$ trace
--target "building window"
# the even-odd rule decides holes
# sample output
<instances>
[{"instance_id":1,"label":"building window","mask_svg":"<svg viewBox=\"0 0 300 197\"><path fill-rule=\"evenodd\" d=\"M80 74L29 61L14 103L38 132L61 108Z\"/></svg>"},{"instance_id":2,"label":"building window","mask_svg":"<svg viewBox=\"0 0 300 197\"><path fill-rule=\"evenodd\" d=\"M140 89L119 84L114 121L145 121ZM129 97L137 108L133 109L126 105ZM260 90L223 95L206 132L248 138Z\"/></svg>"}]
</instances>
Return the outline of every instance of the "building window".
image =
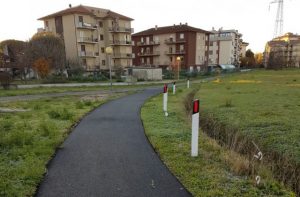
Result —
<instances>
[{"instance_id":1,"label":"building window","mask_svg":"<svg viewBox=\"0 0 300 197\"><path fill-rule=\"evenodd\" d=\"M213 46L213 42L211 40L209 43L209 46Z\"/></svg>"},{"instance_id":2,"label":"building window","mask_svg":"<svg viewBox=\"0 0 300 197\"><path fill-rule=\"evenodd\" d=\"M144 41L143 37L141 37L141 43L145 42Z\"/></svg>"},{"instance_id":3,"label":"building window","mask_svg":"<svg viewBox=\"0 0 300 197\"><path fill-rule=\"evenodd\" d=\"M209 52L209 55L213 55L213 51L211 49Z\"/></svg>"},{"instance_id":4,"label":"building window","mask_svg":"<svg viewBox=\"0 0 300 197\"><path fill-rule=\"evenodd\" d=\"M184 45L180 45L180 52L183 52L184 50Z\"/></svg>"},{"instance_id":5,"label":"building window","mask_svg":"<svg viewBox=\"0 0 300 197\"><path fill-rule=\"evenodd\" d=\"M184 33L180 33L180 39L184 39Z\"/></svg>"},{"instance_id":6,"label":"building window","mask_svg":"<svg viewBox=\"0 0 300 197\"><path fill-rule=\"evenodd\" d=\"M79 23L83 23L83 16L78 16L78 19Z\"/></svg>"},{"instance_id":7,"label":"building window","mask_svg":"<svg viewBox=\"0 0 300 197\"><path fill-rule=\"evenodd\" d=\"M49 27L49 21L45 21L45 27Z\"/></svg>"},{"instance_id":8,"label":"building window","mask_svg":"<svg viewBox=\"0 0 300 197\"><path fill-rule=\"evenodd\" d=\"M172 62L173 61L173 57L170 57L170 62Z\"/></svg>"},{"instance_id":9,"label":"building window","mask_svg":"<svg viewBox=\"0 0 300 197\"><path fill-rule=\"evenodd\" d=\"M141 58L141 62L143 65L144 61L144 58Z\"/></svg>"},{"instance_id":10,"label":"building window","mask_svg":"<svg viewBox=\"0 0 300 197\"><path fill-rule=\"evenodd\" d=\"M100 35L100 40L103 41L104 39L104 37L101 33Z\"/></svg>"},{"instance_id":11,"label":"building window","mask_svg":"<svg viewBox=\"0 0 300 197\"><path fill-rule=\"evenodd\" d=\"M105 51L104 47L101 47L101 53L105 53Z\"/></svg>"},{"instance_id":12,"label":"building window","mask_svg":"<svg viewBox=\"0 0 300 197\"><path fill-rule=\"evenodd\" d=\"M147 65L150 65L150 58L148 56L147 61Z\"/></svg>"},{"instance_id":13,"label":"building window","mask_svg":"<svg viewBox=\"0 0 300 197\"><path fill-rule=\"evenodd\" d=\"M106 64L105 60L102 60L102 65L106 65Z\"/></svg>"},{"instance_id":14,"label":"building window","mask_svg":"<svg viewBox=\"0 0 300 197\"><path fill-rule=\"evenodd\" d=\"M103 26L103 22L101 21L99 21L99 27L102 28Z\"/></svg>"}]
</instances>

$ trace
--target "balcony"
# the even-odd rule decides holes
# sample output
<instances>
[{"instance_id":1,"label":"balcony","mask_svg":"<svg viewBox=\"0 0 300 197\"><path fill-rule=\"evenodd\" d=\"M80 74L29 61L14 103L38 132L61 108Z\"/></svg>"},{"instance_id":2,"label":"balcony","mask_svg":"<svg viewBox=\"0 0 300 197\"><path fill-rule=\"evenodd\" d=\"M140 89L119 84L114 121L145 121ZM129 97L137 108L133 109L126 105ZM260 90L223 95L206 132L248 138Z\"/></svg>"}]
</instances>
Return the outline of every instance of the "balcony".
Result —
<instances>
[{"instance_id":1,"label":"balcony","mask_svg":"<svg viewBox=\"0 0 300 197\"><path fill-rule=\"evenodd\" d=\"M170 45L171 44L184 43L187 41L184 39L178 39L176 40L172 38L165 40L165 44L169 44Z\"/></svg>"},{"instance_id":2,"label":"balcony","mask_svg":"<svg viewBox=\"0 0 300 197\"><path fill-rule=\"evenodd\" d=\"M130 53L117 53L113 54L112 58L115 59L132 59L133 57L134 56Z\"/></svg>"},{"instance_id":3,"label":"balcony","mask_svg":"<svg viewBox=\"0 0 300 197\"><path fill-rule=\"evenodd\" d=\"M222 41L220 40L225 41L231 41L233 39L232 36L216 36L214 37L210 37L210 41Z\"/></svg>"},{"instance_id":4,"label":"balcony","mask_svg":"<svg viewBox=\"0 0 300 197\"><path fill-rule=\"evenodd\" d=\"M139 42L138 41L137 46L151 46L160 45L160 42L158 41L152 41L148 42Z\"/></svg>"},{"instance_id":5,"label":"balcony","mask_svg":"<svg viewBox=\"0 0 300 197\"><path fill-rule=\"evenodd\" d=\"M142 57L153 56L160 56L160 52L158 51L154 52L148 51L142 53L138 53L138 56Z\"/></svg>"},{"instance_id":6,"label":"balcony","mask_svg":"<svg viewBox=\"0 0 300 197\"><path fill-rule=\"evenodd\" d=\"M97 25L95 24L88 23L82 22L80 22L75 26L80 29L85 29L96 30L97 29Z\"/></svg>"},{"instance_id":7,"label":"balcony","mask_svg":"<svg viewBox=\"0 0 300 197\"><path fill-rule=\"evenodd\" d=\"M99 54L97 51L96 53L91 51L78 51L78 56L81 57L90 58L88 57L93 58L97 58L95 57L99 56Z\"/></svg>"},{"instance_id":8,"label":"balcony","mask_svg":"<svg viewBox=\"0 0 300 197\"><path fill-rule=\"evenodd\" d=\"M110 45L115 46L131 46L132 45L132 41L118 40L111 40L110 43Z\"/></svg>"},{"instance_id":9,"label":"balcony","mask_svg":"<svg viewBox=\"0 0 300 197\"><path fill-rule=\"evenodd\" d=\"M176 51L165 51L165 54L168 55L184 55L186 53L185 50L178 50Z\"/></svg>"},{"instance_id":10,"label":"balcony","mask_svg":"<svg viewBox=\"0 0 300 197\"><path fill-rule=\"evenodd\" d=\"M109 32L120 33L134 33L134 29L133 28L129 28L121 27L115 26L117 27L109 27Z\"/></svg>"},{"instance_id":11,"label":"balcony","mask_svg":"<svg viewBox=\"0 0 300 197\"><path fill-rule=\"evenodd\" d=\"M98 39L96 38L97 39L90 37L79 37L77 40L77 42L82 43L87 43L94 44L98 43Z\"/></svg>"}]
</instances>

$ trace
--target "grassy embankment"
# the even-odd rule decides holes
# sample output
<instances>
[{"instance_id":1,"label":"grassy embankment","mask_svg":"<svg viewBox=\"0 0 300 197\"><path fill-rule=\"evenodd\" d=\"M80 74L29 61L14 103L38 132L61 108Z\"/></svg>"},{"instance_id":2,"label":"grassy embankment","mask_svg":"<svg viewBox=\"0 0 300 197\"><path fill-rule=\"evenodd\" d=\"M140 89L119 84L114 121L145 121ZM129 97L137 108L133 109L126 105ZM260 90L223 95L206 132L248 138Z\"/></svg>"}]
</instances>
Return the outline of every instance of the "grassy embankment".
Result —
<instances>
[{"instance_id":1,"label":"grassy embankment","mask_svg":"<svg viewBox=\"0 0 300 197\"><path fill-rule=\"evenodd\" d=\"M104 97L65 97L61 98L56 98L22 102L0 103L0 107L30 110L26 112L10 113L0 113L0 196L10 197L11 196L32 196L46 171L46 164L53 155L56 149L64 140L70 131L70 128L85 114L97 106L112 98Z\"/></svg>"},{"instance_id":2,"label":"grassy embankment","mask_svg":"<svg viewBox=\"0 0 300 197\"><path fill-rule=\"evenodd\" d=\"M162 113L158 115L157 111L162 111L162 100L161 96L152 99L143 106L142 111L142 116L148 138L160 155L162 159L171 170L187 188L190 191L196 196L295 196L285 188L273 178L272 172L263 165L259 165L260 161L253 159L253 155L250 157L240 155L226 147L219 146L217 142L208 137L201 132L199 140L200 153L198 158L190 158L190 120L187 116L185 103L187 99L188 91L184 90L175 96L170 95L169 100L169 117L165 118ZM220 85L222 83L208 83L201 85L200 91L201 97L202 117L204 113L213 114L218 114L219 112L214 110L212 106L219 108L224 111L228 110L230 111L235 102L223 96L222 92L216 88L212 88ZM261 182L257 187L254 180L258 174L261 178ZM223 102L216 104L212 98L214 95ZM224 112L221 117L227 118L229 112ZM203 95L205 91L209 91L210 94ZM236 119L240 118L239 114L235 114ZM240 76L233 76L234 81ZM251 101L251 95L246 99ZM258 75L261 73L251 73L250 74ZM228 91L227 85L224 91ZM232 86L231 90L235 89ZM254 86L257 84L250 84Z\"/></svg>"},{"instance_id":3,"label":"grassy embankment","mask_svg":"<svg viewBox=\"0 0 300 197\"><path fill-rule=\"evenodd\" d=\"M264 164L273 170L273 175L290 186L300 195L300 109L300 69L296 70L266 71L259 71L241 74L219 80L209 83L202 84L201 88L196 97L201 98L203 108L201 113L203 130L210 136L238 152L245 154L248 158L252 158L257 149L253 143L257 144L264 155L263 160Z\"/></svg>"}]
</instances>

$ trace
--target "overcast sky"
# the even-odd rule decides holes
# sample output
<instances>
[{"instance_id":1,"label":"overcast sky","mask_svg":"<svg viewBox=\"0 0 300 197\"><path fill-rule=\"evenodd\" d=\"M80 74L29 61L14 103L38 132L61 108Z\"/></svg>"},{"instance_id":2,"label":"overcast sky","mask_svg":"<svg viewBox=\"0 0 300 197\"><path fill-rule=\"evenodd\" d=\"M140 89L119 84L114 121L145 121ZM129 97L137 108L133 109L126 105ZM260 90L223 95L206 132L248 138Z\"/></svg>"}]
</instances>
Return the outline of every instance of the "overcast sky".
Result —
<instances>
[{"instance_id":1,"label":"overcast sky","mask_svg":"<svg viewBox=\"0 0 300 197\"><path fill-rule=\"evenodd\" d=\"M82 0L6 0L1 2L0 13L0 19L1 23L0 32L0 41L8 39L12 39L27 40L36 32L38 27L43 27L43 23L36 19L67 8L69 4L76 6L80 4L98 7L108 9L135 19L132 24L135 33L156 26L167 26L181 23L187 23L192 26L206 30L211 30L213 26L216 29L223 27L223 29L236 29L243 34L243 40L250 43L249 47L255 52L263 52L265 43L273 37L275 19L277 8L277 4L272 4L269 12L269 4L271 0L184 0L182 1L176 0ZM300 0L284 0L284 32L300 33L300 27L299 23L300 15Z\"/></svg>"}]
</instances>

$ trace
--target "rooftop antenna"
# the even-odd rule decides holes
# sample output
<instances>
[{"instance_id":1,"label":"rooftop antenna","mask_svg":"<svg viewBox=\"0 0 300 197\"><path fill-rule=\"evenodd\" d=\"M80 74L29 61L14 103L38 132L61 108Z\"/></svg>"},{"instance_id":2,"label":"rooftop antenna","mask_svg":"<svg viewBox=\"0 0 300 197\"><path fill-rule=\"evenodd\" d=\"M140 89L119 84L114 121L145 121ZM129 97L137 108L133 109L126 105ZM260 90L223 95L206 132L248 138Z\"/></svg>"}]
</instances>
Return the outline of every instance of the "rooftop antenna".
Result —
<instances>
[{"instance_id":1,"label":"rooftop antenna","mask_svg":"<svg viewBox=\"0 0 300 197\"><path fill-rule=\"evenodd\" d=\"M283 33L283 4L284 0L275 0L271 2L270 1L269 7L269 11L270 9L271 4L277 3L278 4L276 17L275 22L273 37L274 38L282 35Z\"/></svg>"}]
</instances>

